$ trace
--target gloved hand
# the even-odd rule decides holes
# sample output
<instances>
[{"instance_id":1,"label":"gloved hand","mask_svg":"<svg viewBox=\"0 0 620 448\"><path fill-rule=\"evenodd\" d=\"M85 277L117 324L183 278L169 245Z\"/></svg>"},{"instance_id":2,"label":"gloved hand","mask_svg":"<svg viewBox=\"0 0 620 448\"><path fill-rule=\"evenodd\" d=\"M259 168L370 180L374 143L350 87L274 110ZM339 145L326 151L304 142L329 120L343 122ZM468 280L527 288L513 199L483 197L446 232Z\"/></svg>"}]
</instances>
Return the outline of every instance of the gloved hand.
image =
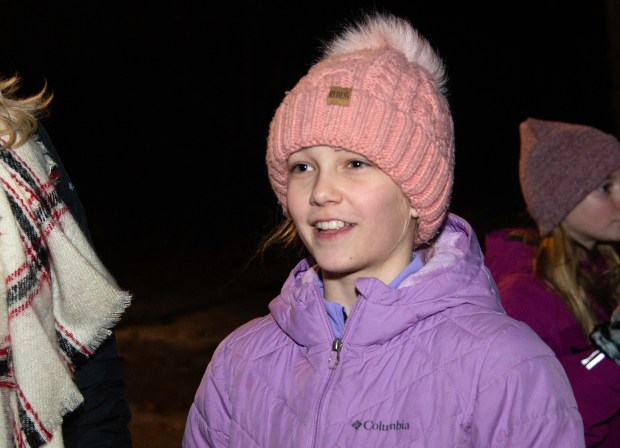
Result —
<instances>
[{"instance_id":1,"label":"gloved hand","mask_svg":"<svg viewBox=\"0 0 620 448\"><path fill-rule=\"evenodd\" d=\"M608 357L613 360L618 364L620 364L620 307L617 307L614 311L608 323L597 325L589 336L591 343Z\"/></svg>"}]
</instances>

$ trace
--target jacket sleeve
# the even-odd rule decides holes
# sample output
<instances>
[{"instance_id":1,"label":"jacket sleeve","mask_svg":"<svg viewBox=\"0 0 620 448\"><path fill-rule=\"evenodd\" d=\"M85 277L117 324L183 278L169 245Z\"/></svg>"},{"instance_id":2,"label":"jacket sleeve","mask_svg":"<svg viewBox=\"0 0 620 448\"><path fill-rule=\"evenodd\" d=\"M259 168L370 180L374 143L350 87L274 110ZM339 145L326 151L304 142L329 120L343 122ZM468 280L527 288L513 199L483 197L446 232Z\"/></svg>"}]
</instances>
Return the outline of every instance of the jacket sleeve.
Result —
<instances>
[{"instance_id":1,"label":"jacket sleeve","mask_svg":"<svg viewBox=\"0 0 620 448\"><path fill-rule=\"evenodd\" d=\"M226 341L225 339L216 350L207 368L196 393L187 417L182 444L182 448L224 448L229 446L229 431L231 419L230 401L227 389L227 377L225 373L224 348Z\"/></svg>"},{"instance_id":2,"label":"jacket sleeve","mask_svg":"<svg viewBox=\"0 0 620 448\"><path fill-rule=\"evenodd\" d=\"M559 323L558 315L567 315L568 310L564 302L543 284L530 276L521 275L508 278L499 286L504 306L509 315L528 324L553 351L560 362L571 384L584 424L586 441L589 447L605 439L608 433L607 423L612 417L620 412L620 367L612 360L606 358L589 369L582 362L594 351L575 320L571 326L574 330L571 335L566 325Z\"/></svg>"},{"instance_id":3,"label":"jacket sleeve","mask_svg":"<svg viewBox=\"0 0 620 448\"><path fill-rule=\"evenodd\" d=\"M124 369L123 360L118 354L114 334L112 334L76 373L74 380L84 398L83 404L63 419L63 436L66 448L128 448L132 446L129 428L131 414L125 393Z\"/></svg>"},{"instance_id":4,"label":"jacket sleeve","mask_svg":"<svg viewBox=\"0 0 620 448\"><path fill-rule=\"evenodd\" d=\"M114 334L112 334L83 365L77 369L74 380L84 398L82 405L63 419L63 435L66 447L87 448L111 447L118 448L131 447L129 424L131 416L130 408L126 399L124 361L118 352ZM85 211L55 147L43 125L39 123L38 136L57 165L60 177L56 189L59 195L68 208L84 234L92 244L92 240L88 229Z\"/></svg>"},{"instance_id":5,"label":"jacket sleeve","mask_svg":"<svg viewBox=\"0 0 620 448\"><path fill-rule=\"evenodd\" d=\"M585 446L583 424L567 377L554 354L531 329L522 323L517 321L499 331L487 350L472 420L473 424L472 430L474 446L515 447L541 448L546 447L567 447L576 448Z\"/></svg>"}]
</instances>

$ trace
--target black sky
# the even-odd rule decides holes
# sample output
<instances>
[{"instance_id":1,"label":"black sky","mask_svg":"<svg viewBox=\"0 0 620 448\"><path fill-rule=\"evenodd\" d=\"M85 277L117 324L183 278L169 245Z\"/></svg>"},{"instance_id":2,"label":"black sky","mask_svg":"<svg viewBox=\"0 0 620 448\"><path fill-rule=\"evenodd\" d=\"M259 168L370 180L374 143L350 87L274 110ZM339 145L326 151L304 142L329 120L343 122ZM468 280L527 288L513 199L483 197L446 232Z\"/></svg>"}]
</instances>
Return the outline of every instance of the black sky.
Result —
<instances>
[{"instance_id":1,"label":"black sky","mask_svg":"<svg viewBox=\"0 0 620 448\"><path fill-rule=\"evenodd\" d=\"M613 132L610 59L604 0L497 2L495 8L484 10L473 2L409 1L242 1L214 4L196 0L128 1L64 1L2 0L3 37L9 44L3 47L0 74L22 73L25 89L36 90L46 79L56 95L51 116L45 123L86 207L95 239L105 255L156 248L163 253L175 246L191 247L206 257L215 255L209 248L251 244L272 225L277 206L266 177L264 153L269 120L284 94L303 75L317 56L321 39L327 39L340 23L374 7L409 18L446 61L456 136L456 173L452 209L470 220L480 233L495 225L496 217L522 210L517 172L519 123L528 116L585 123Z\"/></svg>"}]
</instances>

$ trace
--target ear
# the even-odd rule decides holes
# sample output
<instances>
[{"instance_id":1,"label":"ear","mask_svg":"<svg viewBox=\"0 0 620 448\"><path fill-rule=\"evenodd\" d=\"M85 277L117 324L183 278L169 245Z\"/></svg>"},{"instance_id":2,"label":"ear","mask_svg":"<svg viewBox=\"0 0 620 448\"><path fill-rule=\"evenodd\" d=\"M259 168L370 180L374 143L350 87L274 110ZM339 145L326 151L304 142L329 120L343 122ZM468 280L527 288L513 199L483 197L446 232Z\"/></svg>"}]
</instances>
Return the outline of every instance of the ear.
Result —
<instances>
[{"instance_id":1,"label":"ear","mask_svg":"<svg viewBox=\"0 0 620 448\"><path fill-rule=\"evenodd\" d=\"M419 218L419 214L417 210L413 207L410 207L410 213L411 217L415 219Z\"/></svg>"}]
</instances>

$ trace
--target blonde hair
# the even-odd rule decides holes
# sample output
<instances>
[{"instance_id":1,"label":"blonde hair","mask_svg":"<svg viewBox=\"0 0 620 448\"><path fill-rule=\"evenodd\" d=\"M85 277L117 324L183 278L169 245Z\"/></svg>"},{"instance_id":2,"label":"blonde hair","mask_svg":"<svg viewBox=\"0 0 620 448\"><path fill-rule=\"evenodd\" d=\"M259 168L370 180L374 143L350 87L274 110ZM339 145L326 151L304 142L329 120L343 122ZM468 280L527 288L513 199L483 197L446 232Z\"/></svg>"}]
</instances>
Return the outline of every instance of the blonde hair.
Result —
<instances>
[{"instance_id":1,"label":"blonde hair","mask_svg":"<svg viewBox=\"0 0 620 448\"><path fill-rule=\"evenodd\" d=\"M303 253L304 248L299 237L295 226L291 218L287 216L268 234L261 240L256 251L256 255L264 255L270 247L278 245L283 247L286 249L296 249Z\"/></svg>"},{"instance_id":2,"label":"blonde hair","mask_svg":"<svg viewBox=\"0 0 620 448\"><path fill-rule=\"evenodd\" d=\"M48 115L48 107L52 100L53 94L47 90L47 81L42 89L33 95L21 98L18 95L21 80L18 74L7 78L0 78L0 148L6 147L19 146L23 144L37 129L38 125L38 120Z\"/></svg>"},{"instance_id":3,"label":"blonde hair","mask_svg":"<svg viewBox=\"0 0 620 448\"><path fill-rule=\"evenodd\" d=\"M584 248L569 237L559 224L545 237L535 237L528 242L536 244L536 249L533 264L535 274L558 292L582 328L585 334L589 335L600 320L593 304L595 304L609 316L613 310L620 302L620 258L613 246L600 243L595 246L590 253Z\"/></svg>"}]
</instances>

